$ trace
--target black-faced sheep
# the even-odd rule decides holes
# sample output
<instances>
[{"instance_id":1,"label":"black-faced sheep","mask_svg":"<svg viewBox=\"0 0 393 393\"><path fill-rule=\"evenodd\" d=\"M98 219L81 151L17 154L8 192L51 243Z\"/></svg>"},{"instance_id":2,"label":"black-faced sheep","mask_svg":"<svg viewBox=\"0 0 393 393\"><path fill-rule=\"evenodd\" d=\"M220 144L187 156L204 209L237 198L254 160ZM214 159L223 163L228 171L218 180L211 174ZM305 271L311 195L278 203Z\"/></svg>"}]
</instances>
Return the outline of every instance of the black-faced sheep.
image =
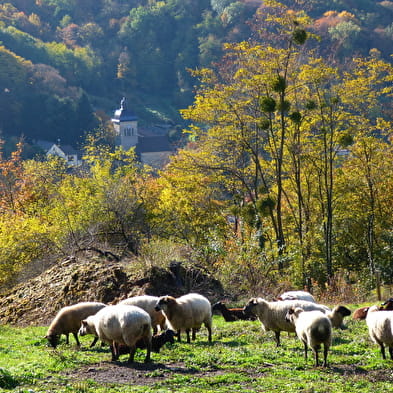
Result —
<instances>
[{"instance_id":1,"label":"black-faced sheep","mask_svg":"<svg viewBox=\"0 0 393 393\"><path fill-rule=\"evenodd\" d=\"M99 338L102 342L109 344L111 349L113 362L118 360L120 354L119 349L119 345L126 345L129 349L129 363L133 363L136 350L136 343L140 340L144 340L147 348L145 362L150 361L151 343L152 332L151 323L151 319L148 313L140 308L135 306L125 305L108 306L98 312L98 313L83 320L79 332L81 336L88 334L92 334Z\"/></svg>"},{"instance_id":2,"label":"black-faced sheep","mask_svg":"<svg viewBox=\"0 0 393 393\"><path fill-rule=\"evenodd\" d=\"M381 304L382 308L382 309L387 311L389 310L393 310L393 298L389 298L389 299L385 301L385 302Z\"/></svg>"},{"instance_id":3,"label":"black-faced sheep","mask_svg":"<svg viewBox=\"0 0 393 393\"><path fill-rule=\"evenodd\" d=\"M157 311L162 310L170 324L172 329L177 332L178 340L180 343L181 339L181 331L185 331L187 335L187 343L190 343L190 332L192 329L192 339L195 340L196 330L200 328L203 323L208 331L208 341L211 342L212 338L212 316L211 305L208 299L201 295L195 293L191 293L177 298L170 296L162 296L157 303L156 308Z\"/></svg>"},{"instance_id":4,"label":"black-faced sheep","mask_svg":"<svg viewBox=\"0 0 393 393\"><path fill-rule=\"evenodd\" d=\"M324 347L323 352L324 359L323 364L325 368L327 365L327 356L332 340L332 329L331 322L327 315L320 311L305 311L301 308L297 308L293 309L289 309L286 315L286 320L294 325L298 338L304 343L305 359L307 362L307 351L309 346L314 353L315 361L315 365L319 366L318 352L322 343Z\"/></svg>"},{"instance_id":5,"label":"black-faced sheep","mask_svg":"<svg viewBox=\"0 0 393 393\"><path fill-rule=\"evenodd\" d=\"M161 330L165 330L166 326L166 318L162 311L156 311L155 307L159 299L159 297L147 295L143 295L139 296L131 297L121 301L119 304L133 305L139 307L143 309L150 315L152 324L153 332L156 335L158 331L157 326L159 326Z\"/></svg>"},{"instance_id":6,"label":"black-faced sheep","mask_svg":"<svg viewBox=\"0 0 393 393\"><path fill-rule=\"evenodd\" d=\"M255 314L261 322L263 330L267 331L271 330L274 331L277 346L280 346L280 331L295 332L295 326L284 319L290 308L300 307L307 311L318 310L324 313L331 312L329 308L325 306L310 302L298 300L292 300L273 302L269 302L261 298L251 298L245 308L245 312L251 312Z\"/></svg>"},{"instance_id":7,"label":"black-faced sheep","mask_svg":"<svg viewBox=\"0 0 393 393\"><path fill-rule=\"evenodd\" d=\"M300 291L289 291L285 292L279 296L278 295L277 300L302 300L311 302L316 303L315 298L308 292L298 290Z\"/></svg>"},{"instance_id":8,"label":"black-faced sheep","mask_svg":"<svg viewBox=\"0 0 393 393\"><path fill-rule=\"evenodd\" d=\"M347 328L346 327L343 322L343 321L345 317L350 315L351 311L347 308L344 306L338 305L340 306L335 306L332 311L327 313L327 316L330 318L332 325L333 328L339 328L343 330Z\"/></svg>"},{"instance_id":9,"label":"black-faced sheep","mask_svg":"<svg viewBox=\"0 0 393 393\"><path fill-rule=\"evenodd\" d=\"M249 320L254 321L257 319L255 315L249 312L245 312L244 308L227 308L225 304L223 302L219 301L220 302L215 303L212 308L213 311L220 311L226 322L231 322L239 320Z\"/></svg>"},{"instance_id":10,"label":"black-faced sheep","mask_svg":"<svg viewBox=\"0 0 393 393\"><path fill-rule=\"evenodd\" d=\"M105 304L97 302L83 302L64 307L59 311L50 325L45 338L47 338L50 344L53 348L57 348L61 334L66 335L66 343L69 344L69 334L72 333L78 346L80 346L80 343L77 334L81 325L81 321L91 315L93 315L106 306Z\"/></svg>"},{"instance_id":11,"label":"black-faced sheep","mask_svg":"<svg viewBox=\"0 0 393 393\"><path fill-rule=\"evenodd\" d=\"M377 306L373 306L368 309L366 319L366 323L368 327L370 337L374 343L378 344L380 348L383 359L386 359L385 350L384 345L388 346L391 359L393 360L393 313L387 311L383 312L379 310Z\"/></svg>"}]
</instances>

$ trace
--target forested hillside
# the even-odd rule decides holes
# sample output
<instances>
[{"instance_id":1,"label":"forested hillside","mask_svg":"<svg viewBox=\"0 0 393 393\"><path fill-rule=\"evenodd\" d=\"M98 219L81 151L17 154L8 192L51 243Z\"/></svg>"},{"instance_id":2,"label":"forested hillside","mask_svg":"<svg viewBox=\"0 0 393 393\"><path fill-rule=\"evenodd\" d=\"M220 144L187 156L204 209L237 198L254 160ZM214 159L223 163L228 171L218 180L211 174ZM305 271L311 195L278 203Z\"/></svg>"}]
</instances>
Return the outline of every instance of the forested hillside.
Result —
<instances>
[{"instance_id":1,"label":"forested hillside","mask_svg":"<svg viewBox=\"0 0 393 393\"><path fill-rule=\"evenodd\" d=\"M392 2L356 1L241 1L165 1L159 2L42 0L34 2L19 0L1 5L0 94L1 127L4 136L24 134L28 138L60 139L72 144L110 115L121 95L126 95L142 122L165 121L182 122L184 142L163 169L155 171L137 161L134 150L124 151L103 142L111 129L104 125L85 136L83 166L72 172L61 159L23 160L23 144L18 144L11 155L0 155L0 284L10 283L32 261L39 267L58 262L61 257L76 258L87 251L120 259L133 255L135 267L167 266L174 261L195 265L217 276L234 294L275 292L281 287L310 285L323 291L349 291L365 294L375 285L376 276L387 283L393 283L393 158L393 66L391 60Z\"/></svg>"},{"instance_id":2,"label":"forested hillside","mask_svg":"<svg viewBox=\"0 0 393 393\"><path fill-rule=\"evenodd\" d=\"M221 58L223 43L247 40L253 36L252 29L256 14L263 9L263 2L258 0L170 0L166 1L144 0L38 0L34 1L16 0L0 4L0 128L4 137L24 135L28 140L35 139L60 140L64 143L77 145L86 131L92 130L115 109L123 95L127 96L142 123L170 121L175 124L182 123L178 110L187 107L193 100L195 80L188 70L211 65ZM318 49L323 55L338 63L345 63L346 57L355 54L367 55L371 48L377 48L385 59L389 58L393 40L393 1L339 0L329 1L312 0L304 2L284 1L294 9L302 7L313 17L312 30L323 38Z\"/></svg>"}]
</instances>

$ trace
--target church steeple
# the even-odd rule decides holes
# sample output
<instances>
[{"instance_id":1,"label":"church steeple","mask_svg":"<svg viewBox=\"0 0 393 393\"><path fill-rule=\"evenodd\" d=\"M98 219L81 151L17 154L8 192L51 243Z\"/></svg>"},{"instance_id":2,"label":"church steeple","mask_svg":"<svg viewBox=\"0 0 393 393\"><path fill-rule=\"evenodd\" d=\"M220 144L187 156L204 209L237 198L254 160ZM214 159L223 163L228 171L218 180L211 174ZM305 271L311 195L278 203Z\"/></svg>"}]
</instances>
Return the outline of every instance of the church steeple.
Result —
<instances>
[{"instance_id":1,"label":"church steeple","mask_svg":"<svg viewBox=\"0 0 393 393\"><path fill-rule=\"evenodd\" d=\"M116 144L123 147L125 151L138 144L138 119L136 115L127 107L127 101L125 97L123 97L120 103L120 109L116 110L112 119L116 134Z\"/></svg>"}]
</instances>

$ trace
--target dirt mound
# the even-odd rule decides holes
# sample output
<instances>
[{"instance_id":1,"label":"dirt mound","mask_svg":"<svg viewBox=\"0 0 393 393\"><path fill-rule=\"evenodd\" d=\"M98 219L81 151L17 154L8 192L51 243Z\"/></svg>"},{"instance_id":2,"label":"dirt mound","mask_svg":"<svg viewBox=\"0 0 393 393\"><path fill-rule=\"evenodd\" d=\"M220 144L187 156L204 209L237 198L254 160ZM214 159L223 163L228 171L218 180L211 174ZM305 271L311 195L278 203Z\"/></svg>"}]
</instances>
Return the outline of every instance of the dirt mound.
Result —
<instances>
[{"instance_id":1,"label":"dirt mound","mask_svg":"<svg viewBox=\"0 0 393 393\"><path fill-rule=\"evenodd\" d=\"M104 260L66 260L50 268L38 276L14 287L0 297L0 324L29 325L48 325L61 307L83 301L98 301L110 304L130 296L145 294L159 296L168 294L178 296L193 291L203 294L213 301L225 295L220 283L215 279L195 268L185 268L179 263L174 263L166 269L154 267L144 274L130 274L130 268L131 260L116 262Z\"/></svg>"}]
</instances>

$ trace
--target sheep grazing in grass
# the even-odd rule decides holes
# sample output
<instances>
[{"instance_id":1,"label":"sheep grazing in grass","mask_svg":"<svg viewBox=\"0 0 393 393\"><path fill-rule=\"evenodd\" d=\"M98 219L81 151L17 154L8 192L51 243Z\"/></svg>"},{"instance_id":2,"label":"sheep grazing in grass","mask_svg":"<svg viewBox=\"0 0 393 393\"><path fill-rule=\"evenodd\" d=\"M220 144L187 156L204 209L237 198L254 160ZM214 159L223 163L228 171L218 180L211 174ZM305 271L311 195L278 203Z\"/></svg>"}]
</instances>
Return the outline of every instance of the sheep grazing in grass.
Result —
<instances>
[{"instance_id":1,"label":"sheep grazing in grass","mask_svg":"<svg viewBox=\"0 0 393 393\"><path fill-rule=\"evenodd\" d=\"M316 310L314 311L305 311L301 308L289 309L285 317L287 321L295 326L296 333L298 337L304 344L305 358L307 362L307 356L308 346L312 349L315 359L315 366L319 366L318 352L322 344L324 345L323 352L323 366L327 367L327 356L332 340L332 327L331 322L325 313Z\"/></svg>"},{"instance_id":2,"label":"sheep grazing in grass","mask_svg":"<svg viewBox=\"0 0 393 393\"><path fill-rule=\"evenodd\" d=\"M373 306L368 309L366 319L366 323L368 327L370 337L373 342L379 345L383 359L386 359L385 350L385 344L389 349L389 353L392 360L393 360L393 312L381 312L377 306Z\"/></svg>"},{"instance_id":3,"label":"sheep grazing in grass","mask_svg":"<svg viewBox=\"0 0 393 393\"><path fill-rule=\"evenodd\" d=\"M249 320L254 321L257 319L255 315L250 312L245 312L244 308L227 308L227 307L223 302L219 301L220 302L215 303L212 308L213 311L220 311L226 322L231 322L239 320Z\"/></svg>"},{"instance_id":4,"label":"sheep grazing in grass","mask_svg":"<svg viewBox=\"0 0 393 393\"><path fill-rule=\"evenodd\" d=\"M159 297L147 295L142 295L140 296L131 297L121 301L119 304L133 305L139 307L143 309L150 315L153 329L153 334L157 334L159 326L160 330L165 330L166 326L166 318L162 311L156 311L155 307L159 299Z\"/></svg>"},{"instance_id":5,"label":"sheep grazing in grass","mask_svg":"<svg viewBox=\"0 0 393 393\"><path fill-rule=\"evenodd\" d=\"M146 344L147 351L146 352L145 362L150 362L151 342L152 334L151 319L148 313L139 307L128 305L115 305L108 306L98 312L98 313L83 320L79 332L81 336L88 334L92 334L99 338L102 342L109 344L112 352L112 361L118 360L120 353L119 349L120 345L126 345L129 349L129 363L133 363L138 340L143 340Z\"/></svg>"},{"instance_id":6,"label":"sheep grazing in grass","mask_svg":"<svg viewBox=\"0 0 393 393\"><path fill-rule=\"evenodd\" d=\"M164 296L160 298L156 305L156 311L162 310L170 324L172 329L177 332L178 340L180 343L181 339L181 331L185 331L187 336L187 343L190 343L190 332L192 329L192 340L195 340L196 330L200 328L203 323L208 331L208 341L211 342L212 338L212 314L211 305L208 299L200 294L192 293L176 298L169 296Z\"/></svg>"},{"instance_id":7,"label":"sheep grazing in grass","mask_svg":"<svg viewBox=\"0 0 393 393\"><path fill-rule=\"evenodd\" d=\"M285 317L289 309L299 307L307 311L316 310L326 313L331 311L328 307L310 302L298 300L292 300L273 302L269 302L261 298L251 298L245 308L245 312L251 312L255 314L261 322L263 330L266 331L272 330L275 334L277 346L280 346L280 331L295 332L295 328L293 324L287 321Z\"/></svg>"},{"instance_id":8,"label":"sheep grazing in grass","mask_svg":"<svg viewBox=\"0 0 393 393\"><path fill-rule=\"evenodd\" d=\"M170 329L162 332L158 334L152 336L151 344L151 348L152 352L159 353L161 348L167 343L174 344L175 341L174 338L176 336L176 332ZM146 344L145 340L141 339L135 344L138 349L146 349ZM124 345L120 345L119 350L120 355L129 353L129 348Z\"/></svg>"},{"instance_id":9,"label":"sheep grazing in grass","mask_svg":"<svg viewBox=\"0 0 393 393\"><path fill-rule=\"evenodd\" d=\"M289 291L285 292L279 296L278 295L277 300L282 300L280 301L287 300L302 300L311 302L316 303L315 298L308 292L298 290L300 291Z\"/></svg>"},{"instance_id":10,"label":"sheep grazing in grass","mask_svg":"<svg viewBox=\"0 0 393 393\"><path fill-rule=\"evenodd\" d=\"M81 325L81 321L85 319L89 316L95 314L106 306L104 303L94 302L82 302L76 304L64 307L59 311L50 325L45 338L48 339L50 345L55 349L58 345L61 334L66 335L66 343L69 344L69 334L72 333L78 346L80 346L80 344L77 333Z\"/></svg>"}]
</instances>

